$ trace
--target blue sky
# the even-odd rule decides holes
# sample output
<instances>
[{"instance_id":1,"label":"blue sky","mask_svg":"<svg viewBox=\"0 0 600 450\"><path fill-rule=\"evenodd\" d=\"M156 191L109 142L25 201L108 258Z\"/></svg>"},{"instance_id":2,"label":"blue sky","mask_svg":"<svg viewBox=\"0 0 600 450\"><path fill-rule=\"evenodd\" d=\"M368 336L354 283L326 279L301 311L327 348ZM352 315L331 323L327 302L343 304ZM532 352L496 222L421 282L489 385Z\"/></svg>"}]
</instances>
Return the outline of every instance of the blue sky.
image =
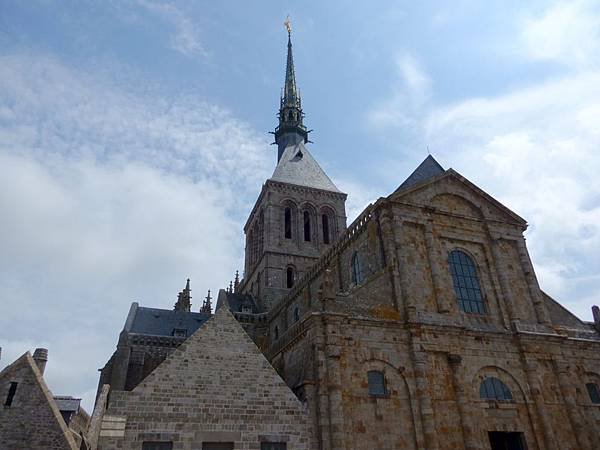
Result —
<instances>
[{"instance_id":1,"label":"blue sky","mask_svg":"<svg viewBox=\"0 0 600 450\"><path fill-rule=\"evenodd\" d=\"M286 36L282 21L291 15L297 77L309 128L313 128L311 150L338 186L349 194L348 211L351 219L374 198L391 193L430 151L446 167L454 168L529 221L528 245L542 288L584 319L591 320L590 305L600 302L600 127L600 6L594 1L377 2L305 1L222 2L202 1L163 2L148 0L50 2L0 0L0 212L0 299L1 368L28 349L44 346L51 352L46 376L54 393L83 396L89 409L97 382L97 371L111 355L131 301L149 306L170 307L189 276L192 282L194 308L199 307L207 289L224 287L243 263L243 224L263 182L273 171L277 148L269 145L285 69Z\"/></svg>"}]
</instances>

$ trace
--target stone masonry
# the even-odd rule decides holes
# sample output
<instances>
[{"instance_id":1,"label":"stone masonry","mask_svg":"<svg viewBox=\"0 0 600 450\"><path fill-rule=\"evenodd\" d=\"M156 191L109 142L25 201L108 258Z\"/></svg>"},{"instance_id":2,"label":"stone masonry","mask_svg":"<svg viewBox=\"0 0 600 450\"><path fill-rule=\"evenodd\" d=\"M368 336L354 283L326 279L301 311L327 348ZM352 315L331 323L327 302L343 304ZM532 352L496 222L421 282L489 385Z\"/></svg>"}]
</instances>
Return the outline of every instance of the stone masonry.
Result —
<instances>
[{"instance_id":1,"label":"stone masonry","mask_svg":"<svg viewBox=\"0 0 600 450\"><path fill-rule=\"evenodd\" d=\"M288 449L309 450L310 426L308 416L303 405L292 393L227 309L222 308L192 336L165 359L150 375L131 391L113 391L101 427L98 449L103 450L124 449L139 450L144 442L173 443L173 450L201 449L204 443L231 443L239 450L258 450L265 442L286 443Z\"/></svg>"}]
</instances>

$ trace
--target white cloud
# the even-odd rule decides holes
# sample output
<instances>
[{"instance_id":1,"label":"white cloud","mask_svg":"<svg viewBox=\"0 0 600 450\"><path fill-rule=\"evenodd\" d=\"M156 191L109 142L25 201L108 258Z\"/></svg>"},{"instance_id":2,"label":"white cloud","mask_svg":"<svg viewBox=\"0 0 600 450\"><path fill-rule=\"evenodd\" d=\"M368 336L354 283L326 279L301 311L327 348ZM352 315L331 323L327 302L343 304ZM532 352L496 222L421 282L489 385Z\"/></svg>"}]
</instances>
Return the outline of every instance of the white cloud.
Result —
<instances>
[{"instance_id":1,"label":"white cloud","mask_svg":"<svg viewBox=\"0 0 600 450\"><path fill-rule=\"evenodd\" d=\"M598 65L597 55L600 49L600 12L597 2L586 0L571 0L557 2L537 16L525 18L523 25L522 37L527 54L534 59L556 61L571 66L577 66Z\"/></svg>"},{"instance_id":2,"label":"white cloud","mask_svg":"<svg viewBox=\"0 0 600 450\"><path fill-rule=\"evenodd\" d=\"M199 307L207 289L215 291L226 284L236 268L240 268L243 242L242 223L266 174L269 141L224 111L194 98L172 97L161 91L148 89L148 83L127 74L117 85L106 76L68 68L56 60L38 55L0 56L0 202L3 218L0 222L0 299L0 343L3 348L1 367L29 349L46 345L51 353L46 374L53 392L84 396L89 409L98 378L97 370L111 355L131 301L138 300L143 305L171 308L188 275L192 280L194 310Z\"/></svg>"},{"instance_id":3,"label":"white cloud","mask_svg":"<svg viewBox=\"0 0 600 450\"><path fill-rule=\"evenodd\" d=\"M424 107L428 102L431 96L431 80L417 59L409 53L404 53L397 57L395 62L397 79L390 97L376 104L367 114L367 120L374 128L409 128L417 125Z\"/></svg>"},{"instance_id":4,"label":"white cloud","mask_svg":"<svg viewBox=\"0 0 600 450\"><path fill-rule=\"evenodd\" d=\"M137 4L160 17L174 28L174 32L171 37L170 44L173 49L187 56L191 57L196 55L205 56L207 53L202 44L198 28L198 24L191 21L187 15L173 3L148 0L137 0Z\"/></svg>"}]
</instances>

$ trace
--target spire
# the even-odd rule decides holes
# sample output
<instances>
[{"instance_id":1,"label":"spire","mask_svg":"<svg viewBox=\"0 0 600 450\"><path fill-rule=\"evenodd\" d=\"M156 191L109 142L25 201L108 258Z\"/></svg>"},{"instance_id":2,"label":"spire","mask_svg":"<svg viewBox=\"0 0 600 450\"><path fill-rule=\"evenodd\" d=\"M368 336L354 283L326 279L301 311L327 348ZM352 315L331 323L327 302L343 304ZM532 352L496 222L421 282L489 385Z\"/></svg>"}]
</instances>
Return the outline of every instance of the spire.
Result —
<instances>
[{"instance_id":1,"label":"spire","mask_svg":"<svg viewBox=\"0 0 600 450\"><path fill-rule=\"evenodd\" d=\"M177 301L174 306L174 310L190 312L191 308L191 297L190 280L188 277L184 290L178 293L178 297Z\"/></svg>"},{"instance_id":2,"label":"spire","mask_svg":"<svg viewBox=\"0 0 600 450\"><path fill-rule=\"evenodd\" d=\"M303 123L303 118L304 114L301 105L301 99L296 84L291 37L292 28L288 17L284 23L288 33L286 73L283 91L280 101L280 107L278 115L279 119L279 124L273 134L275 135L275 142L278 146L278 163L282 155L286 147L302 142L307 143L309 132Z\"/></svg>"},{"instance_id":3,"label":"spire","mask_svg":"<svg viewBox=\"0 0 600 450\"><path fill-rule=\"evenodd\" d=\"M237 269L235 273L234 286L234 292L236 292L237 294L238 290L240 281L239 280L239 272Z\"/></svg>"},{"instance_id":4,"label":"spire","mask_svg":"<svg viewBox=\"0 0 600 450\"><path fill-rule=\"evenodd\" d=\"M203 305L200 310L200 313L211 314L212 312L212 305L211 301L212 299L211 294L209 289L208 293L203 303Z\"/></svg>"}]
</instances>

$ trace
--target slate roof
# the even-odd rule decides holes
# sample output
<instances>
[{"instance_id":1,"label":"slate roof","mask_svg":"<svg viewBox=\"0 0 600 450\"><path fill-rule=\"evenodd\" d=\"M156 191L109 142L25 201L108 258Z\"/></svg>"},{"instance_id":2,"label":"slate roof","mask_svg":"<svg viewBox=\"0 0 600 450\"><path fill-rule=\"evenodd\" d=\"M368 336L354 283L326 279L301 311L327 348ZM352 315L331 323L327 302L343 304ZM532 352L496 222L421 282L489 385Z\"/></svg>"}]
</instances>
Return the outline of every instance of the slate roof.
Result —
<instances>
[{"instance_id":1,"label":"slate roof","mask_svg":"<svg viewBox=\"0 0 600 450\"><path fill-rule=\"evenodd\" d=\"M212 316L209 314L152 308L140 307L134 302L127 321L126 328L126 332L140 334L164 336L172 336L174 328L187 330L187 336L191 336L199 327Z\"/></svg>"},{"instance_id":2,"label":"slate roof","mask_svg":"<svg viewBox=\"0 0 600 450\"><path fill-rule=\"evenodd\" d=\"M406 188L411 187L428 179L445 173L445 171L441 165L430 154L412 173L396 190L394 193Z\"/></svg>"},{"instance_id":3,"label":"slate roof","mask_svg":"<svg viewBox=\"0 0 600 450\"><path fill-rule=\"evenodd\" d=\"M261 313L254 299L251 295L247 294L243 294L227 292L225 294L231 311L236 312L243 312L244 307L249 308L253 314Z\"/></svg>"},{"instance_id":4,"label":"slate roof","mask_svg":"<svg viewBox=\"0 0 600 450\"><path fill-rule=\"evenodd\" d=\"M287 147L284 151L272 175L271 180L335 192L340 192L339 190L325 173L303 143L298 143Z\"/></svg>"},{"instance_id":5,"label":"slate roof","mask_svg":"<svg viewBox=\"0 0 600 450\"><path fill-rule=\"evenodd\" d=\"M56 403L58 408L61 412L65 411L74 412L78 412L79 410L81 399L76 398L69 396L55 396L54 399Z\"/></svg>"}]
</instances>

